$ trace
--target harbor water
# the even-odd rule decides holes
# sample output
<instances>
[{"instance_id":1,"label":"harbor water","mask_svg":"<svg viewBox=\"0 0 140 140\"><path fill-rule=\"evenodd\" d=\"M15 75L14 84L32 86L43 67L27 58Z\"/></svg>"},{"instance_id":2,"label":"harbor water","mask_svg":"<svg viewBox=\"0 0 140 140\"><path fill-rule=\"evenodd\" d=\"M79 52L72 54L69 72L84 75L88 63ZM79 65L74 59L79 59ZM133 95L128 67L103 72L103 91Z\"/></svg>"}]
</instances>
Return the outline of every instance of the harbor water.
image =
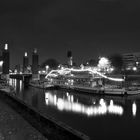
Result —
<instances>
[{"instance_id":1,"label":"harbor water","mask_svg":"<svg viewBox=\"0 0 140 140\"><path fill-rule=\"evenodd\" d=\"M10 79L10 85L14 86L16 92L15 96L24 101L25 103L30 105L41 112L43 115L50 116L61 122L62 122L71 127L85 134L90 137L90 139L98 140L99 139L112 139L117 138L122 139L130 137L133 139L140 135L139 133L140 127L140 95L122 96L112 96L92 94L63 90L45 90L32 87L26 87L21 80Z\"/></svg>"}]
</instances>

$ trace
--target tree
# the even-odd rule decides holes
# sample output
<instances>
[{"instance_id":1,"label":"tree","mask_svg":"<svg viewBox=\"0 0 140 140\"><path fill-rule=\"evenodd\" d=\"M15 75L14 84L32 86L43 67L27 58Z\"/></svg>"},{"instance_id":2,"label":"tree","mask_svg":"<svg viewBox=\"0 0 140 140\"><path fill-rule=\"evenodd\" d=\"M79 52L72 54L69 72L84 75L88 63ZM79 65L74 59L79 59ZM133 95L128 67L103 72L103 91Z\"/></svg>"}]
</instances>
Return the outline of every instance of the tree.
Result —
<instances>
[{"instance_id":1,"label":"tree","mask_svg":"<svg viewBox=\"0 0 140 140\"><path fill-rule=\"evenodd\" d=\"M97 66L98 62L98 61L94 59L91 59L87 62L89 66Z\"/></svg>"},{"instance_id":2,"label":"tree","mask_svg":"<svg viewBox=\"0 0 140 140\"><path fill-rule=\"evenodd\" d=\"M103 69L101 70L106 70L110 68L111 67L110 62L110 60L109 59L105 57L101 57L98 63L98 68Z\"/></svg>"},{"instance_id":3,"label":"tree","mask_svg":"<svg viewBox=\"0 0 140 140\"><path fill-rule=\"evenodd\" d=\"M58 61L52 58L46 60L41 64L41 68L45 68L48 64L49 68L54 69L56 69L58 67L59 63Z\"/></svg>"},{"instance_id":4,"label":"tree","mask_svg":"<svg viewBox=\"0 0 140 140\"><path fill-rule=\"evenodd\" d=\"M110 56L109 59L111 63L111 64L115 69L116 72L121 72L123 68L124 62L123 64L123 59L122 55L118 54L114 54Z\"/></svg>"}]
</instances>

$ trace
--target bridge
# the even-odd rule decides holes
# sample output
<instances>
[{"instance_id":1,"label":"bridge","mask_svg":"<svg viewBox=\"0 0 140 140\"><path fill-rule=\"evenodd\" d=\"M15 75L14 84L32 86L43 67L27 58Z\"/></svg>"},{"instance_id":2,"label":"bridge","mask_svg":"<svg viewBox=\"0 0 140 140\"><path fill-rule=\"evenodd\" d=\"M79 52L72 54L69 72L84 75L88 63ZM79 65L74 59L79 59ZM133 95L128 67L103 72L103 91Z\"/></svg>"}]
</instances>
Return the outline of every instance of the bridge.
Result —
<instances>
[{"instance_id":1,"label":"bridge","mask_svg":"<svg viewBox=\"0 0 140 140\"><path fill-rule=\"evenodd\" d=\"M9 77L13 79L16 79L21 80L26 84L28 84L31 78L32 78L32 74L10 74Z\"/></svg>"}]
</instances>

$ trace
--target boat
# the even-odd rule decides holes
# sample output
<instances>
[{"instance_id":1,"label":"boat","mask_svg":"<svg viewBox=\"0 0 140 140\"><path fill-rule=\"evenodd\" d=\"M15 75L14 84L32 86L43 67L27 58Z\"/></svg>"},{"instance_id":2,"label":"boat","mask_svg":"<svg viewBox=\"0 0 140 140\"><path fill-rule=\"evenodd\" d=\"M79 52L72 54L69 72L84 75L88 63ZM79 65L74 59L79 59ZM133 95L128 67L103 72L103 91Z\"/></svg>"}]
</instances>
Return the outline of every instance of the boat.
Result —
<instances>
[{"instance_id":1,"label":"boat","mask_svg":"<svg viewBox=\"0 0 140 140\"><path fill-rule=\"evenodd\" d=\"M128 89L128 84L126 84L126 82L122 75L119 77L114 77L108 76L102 73L98 72L94 70L85 69L83 70L79 69L75 69L65 68L67 69L59 70L54 70L49 73L46 77L46 78L50 84L54 85L54 87L56 86L61 88L74 90L87 93L98 94L102 94L121 95L126 95L124 94L132 95L139 94L140 92L140 88L136 88L131 85L130 85Z\"/></svg>"}]
</instances>

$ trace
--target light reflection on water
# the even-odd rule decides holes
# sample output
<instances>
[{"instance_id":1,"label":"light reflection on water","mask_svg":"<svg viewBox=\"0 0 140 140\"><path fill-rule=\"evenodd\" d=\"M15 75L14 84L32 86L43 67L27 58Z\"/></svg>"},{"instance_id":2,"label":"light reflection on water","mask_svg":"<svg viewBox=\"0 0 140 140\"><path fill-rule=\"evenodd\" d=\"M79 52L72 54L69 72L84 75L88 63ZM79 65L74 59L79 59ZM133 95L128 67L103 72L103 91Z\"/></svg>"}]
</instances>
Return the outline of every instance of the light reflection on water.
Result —
<instances>
[{"instance_id":1,"label":"light reflection on water","mask_svg":"<svg viewBox=\"0 0 140 140\"><path fill-rule=\"evenodd\" d=\"M95 135L97 135L103 139L105 134L107 136L112 135L116 135L116 132L120 135L126 134L127 135L132 133L133 134L137 135L137 130L140 129L140 115L139 111L140 101L140 96L105 96L84 94L80 92L67 91L63 90L50 90L44 91L40 89L30 87L26 88L24 88L24 84L19 80L15 80L13 79L9 81L9 84L14 86L16 92L15 96L16 96L24 101L28 104L32 105L35 109L39 110L42 114L47 115L49 115L53 117L57 120L61 121L74 128L84 133L94 139ZM131 129L131 133L128 133L128 129L130 131ZM94 134L93 132L92 130L94 130ZM100 134L102 133L103 135Z\"/></svg>"},{"instance_id":2,"label":"light reflection on water","mask_svg":"<svg viewBox=\"0 0 140 140\"><path fill-rule=\"evenodd\" d=\"M84 115L91 116L104 115L108 113L109 114L123 115L124 109L123 111L123 107L119 105L115 105L113 101L114 100L110 100L110 102L109 106L105 100L101 98L97 104L95 103L91 105L86 105L77 101L74 101L74 97L73 95L69 95L67 91L66 95L68 95L64 97L63 95L62 99L59 95L51 94L51 92L47 92L46 91L45 96L46 105L50 105L55 106L58 110L62 111L66 110L65 111L75 112L76 113L80 113Z\"/></svg>"},{"instance_id":3,"label":"light reflection on water","mask_svg":"<svg viewBox=\"0 0 140 140\"><path fill-rule=\"evenodd\" d=\"M137 111L137 106L135 102L133 102L132 107L132 113L135 118Z\"/></svg>"}]
</instances>

